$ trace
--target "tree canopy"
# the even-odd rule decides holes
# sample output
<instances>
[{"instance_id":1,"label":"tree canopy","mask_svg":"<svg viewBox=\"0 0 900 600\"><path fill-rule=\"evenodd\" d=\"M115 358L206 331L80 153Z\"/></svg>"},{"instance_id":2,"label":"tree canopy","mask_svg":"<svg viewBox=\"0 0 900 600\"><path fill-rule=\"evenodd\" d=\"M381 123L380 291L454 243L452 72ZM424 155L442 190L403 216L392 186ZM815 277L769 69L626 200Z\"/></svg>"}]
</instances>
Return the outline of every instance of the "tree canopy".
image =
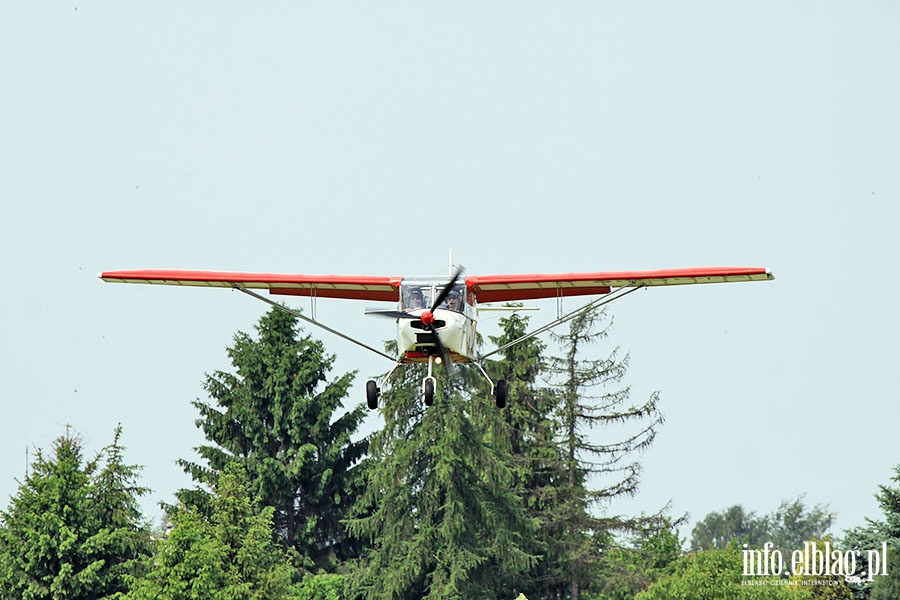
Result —
<instances>
[{"instance_id":1,"label":"tree canopy","mask_svg":"<svg viewBox=\"0 0 900 600\"><path fill-rule=\"evenodd\" d=\"M637 493L640 477L639 452L651 445L663 421L657 394L635 404L624 381L629 355L605 346L611 328L606 313L591 310L573 314L565 330L547 343L534 338L507 348L484 366L494 380L508 380L508 406L498 409L478 370L459 365L451 378L438 369L438 397L426 408L420 397L425 366L415 364L397 372L380 405L383 427L368 439L357 433L365 412L363 404L343 408L355 372L331 377L334 358L319 341L302 332L294 315L275 308L259 318L255 337L239 331L227 353L232 368L206 374L207 401L194 401L207 443L197 449L200 459L179 461L199 487L178 491L179 503L169 509L174 528L154 542L137 503L148 490L137 483L140 468L126 463L119 427L111 444L87 460L79 437L67 433L37 455L7 510L0 512L0 598L37 599L297 600L461 598L631 600L729 598L752 600L806 599L879 600L898 597L900 570L851 588L837 575L830 586L808 587L798 574L747 586L740 545L800 550L806 541L826 539L834 516L826 505L806 506L802 497L783 501L772 514L761 515L738 504L710 514L694 526L690 553L683 553L675 519L663 507L656 515L611 515L610 501ZM888 545L891 557L900 551L900 469L876 494L884 516L850 532L842 544L862 552ZM501 333L491 340L501 346L526 334L529 318L514 312L500 319Z\"/></svg>"},{"instance_id":2,"label":"tree canopy","mask_svg":"<svg viewBox=\"0 0 900 600\"><path fill-rule=\"evenodd\" d=\"M659 524L662 513L647 517L602 514L613 499L636 494L640 479L640 465L635 455L651 445L663 420L656 392L643 403L635 404L630 402L630 388L621 384L628 367L628 356L621 356L617 348L598 359L592 349L609 337L611 324L605 311L592 309L580 312L570 321L567 332L552 336L561 348L560 354L550 359L551 382L557 399L552 414L557 425L556 440L560 453L557 461L556 506L546 512L545 518L556 534L552 543L554 558L565 578L569 598L577 600L581 590L589 588L598 565L600 544L610 539L610 533L629 534ZM604 432L602 436L592 435L592 429Z\"/></svg>"},{"instance_id":3,"label":"tree canopy","mask_svg":"<svg viewBox=\"0 0 900 600\"><path fill-rule=\"evenodd\" d=\"M250 484L245 471L238 462L227 464L217 481L210 503L211 515L204 515L194 507L180 507L173 513L174 528L161 543L147 575L137 582L126 598L133 600L273 600L290 597L298 575L284 549L273 541L273 507L259 507L249 491Z\"/></svg>"},{"instance_id":4,"label":"tree canopy","mask_svg":"<svg viewBox=\"0 0 900 600\"><path fill-rule=\"evenodd\" d=\"M55 440L48 455L39 450L29 472L7 510L0 513L0 597L30 599L55 598L78 599L109 598L126 591L140 572L141 560L151 554L149 527L143 522L137 499L148 491L136 484L139 467L124 463L121 429L117 427L113 443L92 459L84 460L82 439L68 432Z\"/></svg>"},{"instance_id":5,"label":"tree canopy","mask_svg":"<svg viewBox=\"0 0 900 600\"><path fill-rule=\"evenodd\" d=\"M362 404L341 413L354 372L328 380L335 356L327 354L322 342L300 333L297 316L274 307L259 320L256 339L239 331L227 352L235 371L216 371L206 376L205 387L212 401L194 403L200 414L197 424L211 443L197 449L205 464L185 460L180 462L196 481L213 487L226 465L235 460L244 466L249 476L251 489L263 505L273 507L275 530L288 546L293 547L308 565L333 569L338 561L358 555L359 551L347 537L341 523L364 484L362 469L368 441L354 437L366 412ZM184 491L178 496L185 502L203 506L203 493Z\"/></svg>"},{"instance_id":6,"label":"tree canopy","mask_svg":"<svg viewBox=\"0 0 900 600\"><path fill-rule=\"evenodd\" d=\"M861 576L862 582L857 587L857 598L877 600L892 600L900 597L900 570L897 566L895 557L900 557L900 465L896 465L890 481L895 485L885 484L879 485L875 497L882 511L882 519L867 519L866 525L854 528L846 533L844 544L860 552L860 561L857 574ZM868 575L874 565L868 564L868 551L882 548L883 544L887 546L889 568L886 575L873 576L870 581Z\"/></svg>"},{"instance_id":7,"label":"tree canopy","mask_svg":"<svg viewBox=\"0 0 900 600\"><path fill-rule=\"evenodd\" d=\"M373 545L357 576L357 588L363 597L377 599L493 598L511 589L517 576L535 559L522 549L527 526L520 501L514 492L512 474L491 445L486 442L486 421L476 418L477 405L490 402L490 398L465 393L443 380L440 396L427 411L417 397L421 373L412 368L402 375L402 381L382 395L383 429L374 436L370 449L373 461L367 487L357 508L357 516L349 522L351 531L365 538Z\"/></svg>"},{"instance_id":8,"label":"tree canopy","mask_svg":"<svg viewBox=\"0 0 900 600\"><path fill-rule=\"evenodd\" d=\"M741 505L733 505L720 512L711 512L695 525L692 533L691 550L724 549L733 539L754 547L760 546L770 541L775 547L790 551L801 549L805 541L826 537L835 517L826 505L805 506L802 495L792 500L783 500L777 509L770 514L761 516L752 511L748 511Z\"/></svg>"}]
</instances>

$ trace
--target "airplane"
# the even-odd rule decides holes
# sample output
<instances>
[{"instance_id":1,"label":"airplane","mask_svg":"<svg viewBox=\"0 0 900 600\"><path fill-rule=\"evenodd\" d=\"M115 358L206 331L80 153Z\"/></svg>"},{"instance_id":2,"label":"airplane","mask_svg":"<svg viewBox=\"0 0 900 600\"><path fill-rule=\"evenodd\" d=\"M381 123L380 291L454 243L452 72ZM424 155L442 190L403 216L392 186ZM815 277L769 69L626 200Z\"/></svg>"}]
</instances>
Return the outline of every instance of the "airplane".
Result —
<instances>
[{"instance_id":1,"label":"airplane","mask_svg":"<svg viewBox=\"0 0 900 600\"><path fill-rule=\"evenodd\" d=\"M488 382L497 407L502 409L507 405L508 383L504 378L494 382L483 368L484 359L570 320L582 312L603 305L640 289L658 286L774 280L771 270L757 267L709 267L632 271L542 274L464 275L463 267L455 267L447 277L424 277L292 274L160 269L112 271L99 273L98 277L106 282L232 288L286 311L307 322L393 361L395 365L378 381L368 380L366 384L367 406L376 410L382 390L398 367L405 364L426 363L428 368L422 384L422 396L426 406L432 406L437 382L433 372L433 365L443 363L450 376L454 363L472 363ZM366 311L366 313L394 319L398 325L398 356L391 356L316 320L313 303L313 318L253 291L268 290L269 294L308 297L314 303L319 297L396 303L396 309ZM487 353L479 354L476 348L476 313L486 310L523 310L519 307L495 307L488 304L555 298L560 304L562 299L576 296L600 296L586 304L523 336Z\"/></svg>"}]
</instances>

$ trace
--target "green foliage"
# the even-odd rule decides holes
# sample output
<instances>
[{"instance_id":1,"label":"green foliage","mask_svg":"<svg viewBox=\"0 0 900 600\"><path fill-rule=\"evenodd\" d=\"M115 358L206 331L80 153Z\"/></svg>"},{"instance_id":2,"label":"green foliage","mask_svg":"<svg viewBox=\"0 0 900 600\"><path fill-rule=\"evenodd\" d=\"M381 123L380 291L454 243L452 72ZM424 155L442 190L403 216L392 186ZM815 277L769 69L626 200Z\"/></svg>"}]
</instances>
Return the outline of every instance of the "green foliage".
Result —
<instances>
[{"instance_id":1,"label":"green foliage","mask_svg":"<svg viewBox=\"0 0 900 600\"><path fill-rule=\"evenodd\" d=\"M897 600L900 596L900 570L897 566L893 565L886 576L878 577L874 582L871 596L872 600ZM900 556L900 549L895 547L892 556Z\"/></svg>"},{"instance_id":2,"label":"green foliage","mask_svg":"<svg viewBox=\"0 0 900 600\"><path fill-rule=\"evenodd\" d=\"M797 585L806 586L805 592L810 600L853 600L854 594L843 576L839 575L816 575L804 572L804 566L797 565L790 579ZM821 551L826 543L833 547L835 542L829 537L823 538L814 536L803 541L796 549L802 551L801 565L810 565L815 564L815 558L809 554L813 546L807 546L806 542L814 543L817 550ZM784 556L792 556L785 549Z\"/></svg>"},{"instance_id":3,"label":"green foliage","mask_svg":"<svg viewBox=\"0 0 900 600\"><path fill-rule=\"evenodd\" d=\"M345 534L341 522L363 485L362 469L367 440L352 440L366 412L361 404L335 418L355 374L348 373L330 382L326 381L335 357L326 353L323 344L309 336L300 336L296 316L274 307L257 324L258 340L238 331L228 354L236 372L217 371L206 377L205 387L213 402L194 402L201 415L196 423L213 444L197 448L206 465L181 460L182 466L200 483L214 486L226 464L236 460L244 466L250 476L252 493L260 498L263 505L274 507L275 530L286 544L321 568L333 569L337 561L360 555L360 550ZM178 495L182 502L204 508L207 500L201 492L184 490Z\"/></svg>"},{"instance_id":4,"label":"green foliage","mask_svg":"<svg viewBox=\"0 0 900 600\"><path fill-rule=\"evenodd\" d=\"M625 545L618 544L612 535L606 534L607 543L601 544L601 555L595 576L597 593L590 598L594 600L630 600L637 593L648 588L652 583L668 573L668 567L682 555L682 541L677 534L677 522L664 518L654 527L647 527L634 534Z\"/></svg>"},{"instance_id":5,"label":"green foliage","mask_svg":"<svg viewBox=\"0 0 900 600\"><path fill-rule=\"evenodd\" d=\"M806 541L825 537L835 517L825 505L818 505L808 508L803 502L803 495L793 500L784 500L771 515L758 516L752 511L748 512L740 505L734 505L721 512L712 512L696 524L692 532L691 550L718 549L726 547L733 539L757 548L768 542L772 542L775 547L789 552L801 549Z\"/></svg>"},{"instance_id":6,"label":"green foliage","mask_svg":"<svg viewBox=\"0 0 900 600\"><path fill-rule=\"evenodd\" d=\"M371 448L373 463L369 484L357 509L357 516L349 522L351 531L372 541L372 549L354 579L358 594L368 599L475 598L511 597L514 578L530 565L532 558L522 550L524 518L519 501L512 488L512 476L492 446L485 442L488 424L474 416L479 406L491 402L488 398L468 396L443 381L433 407L425 409L417 397L422 373L413 367L402 374L400 381L382 395L383 430L373 437Z\"/></svg>"},{"instance_id":7,"label":"green foliage","mask_svg":"<svg viewBox=\"0 0 900 600\"><path fill-rule=\"evenodd\" d=\"M238 463L228 464L219 478L210 505L212 513L208 519L194 508L186 507L175 511L173 518L175 527L160 545L148 574L138 582L127 598L133 600L274 600L294 596L293 579L297 575L285 552L274 542L272 534L272 507L258 509L249 492L249 483L245 471Z\"/></svg>"},{"instance_id":8,"label":"green foliage","mask_svg":"<svg viewBox=\"0 0 900 600\"><path fill-rule=\"evenodd\" d=\"M342 575L321 573L314 575L306 575L303 579L298 587L296 600L341 600L346 597L347 577Z\"/></svg>"},{"instance_id":9,"label":"green foliage","mask_svg":"<svg viewBox=\"0 0 900 600\"><path fill-rule=\"evenodd\" d=\"M136 499L148 491L135 484L139 468L123 463L123 448L120 444L121 429L117 427L114 442L91 461L83 461L81 439L67 434L55 440L51 456L47 457L39 451L29 473L0 521L0 597L30 599L53 598L79 599L111 598L127 590L138 572L140 560L150 554L150 538L148 529L142 521ZM105 457L104 465L98 470L100 461Z\"/></svg>"},{"instance_id":10,"label":"green foliage","mask_svg":"<svg viewBox=\"0 0 900 600\"><path fill-rule=\"evenodd\" d=\"M558 389L558 400L553 412L558 424L557 443L560 450L555 487L555 506L543 515L547 526L553 534L553 553L548 558L557 565L556 572L565 576L566 586L558 582L556 593L577 598L580 591L589 589L598 565L600 544L610 532L630 533L652 525L660 517L597 517L595 510L615 498L635 494L639 481L639 464L631 457L650 446L664 419L658 408L658 396L654 393L645 403L629 404L630 390L620 385L627 369L628 359L614 350L604 359L587 358L591 347L608 337L610 324L604 324L604 311L588 310L578 314L570 321L568 333L553 337L562 347L562 355L551 358L549 370ZM598 444L590 431L598 428L606 430L604 438L609 439L609 431L615 428L617 440Z\"/></svg>"},{"instance_id":11,"label":"green foliage","mask_svg":"<svg viewBox=\"0 0 900 600\"><path fill-rule=\"evenodd\" d=\"M501 412L491 405L487 405L481 417L489 426L489 435L486 439L506 464L513 478L513 489L522 500L526 519L531 529L526 537L523 549L530 554L541 557L519 580L518 588L535 597L541 597L567 579L559 560L555 560L557 531L553 529L548 517L560 503L556 488L562 477L561 455L557 440L558 427L554 413L559 396L540 382L546 372L545 345L535 337L502 351L502 359L489 363L488 368L494 380L505 379L509 382L508 406ZM529 319L515 312L499 320L503 334L490 338L493 344L500 347L525 335Z\"/></svg>"},{"instance_id":12,"label":"green foliage","mask_svg":"<svg viewBox=\"0 0 900 600\"><path fill-rule=\"evenodd\" d=\"M795 500L783 500L772 515L764 519L770 541L778 548L789 550L796 550L803 547L805 541L824 538L828 533L834 519L834 515L826 505L816 505L810 508L804 506L802 495Z\"/></svg>"},{"instance_id":13,"label":"green foliage","mask_svg":"<svg viewBox=\"0 0 900 600\"><path fill-rule=\"evenodd\" d=\"M764 518L759 518L753 511L747 512L742 505L734 505L721 512L712 512L694 526L692 533L691 549L695 551L702 550L725 549L734 539L755 547L760 546L767 541L768 533Z\"/></svg>"},{"instance_id":14,"label":"green foliage","mask_svg":"<svg viewBox=\"0 0 900 600\"><path fill-rule=\"evenodd\" d=\"M845 532L844 545L860 552L857 574L863 576L863 583L855 588L856 597L861 599L884 600L900 598L900 570L897 566L896 557L900 557L900 486L879 485L879 491L875 495L883 513L883 520L875 520L867 519L867 525ZM868 582L865 575L870 569L867 550L881 549L883 543L887 543L888 561L889 568L886 576L875 576L873 582ZM900 484L900 464L894 467L894 474L890 480L896 484Z\"/></svg>"},{"instance_id":15,"label":"green foliage","mask_svg":"<svg viewBox=\"0 0 900 600\"><path fill-rule=\"evenodd\" d=\"M663 577L644 591L637 594L634 600L797 600L809 598L809 589L792 585L783 585L784 581L777 578L757 577L743 577L742 572L742 555L737 543L732 543L725 548L701 551L681 557L673 565L671 574ZM745 585L741 583L746 579L756 585Z\"/></svg>"},{"instance_id":16,"label":"green foliage","mask_svg":"<svg viewBox=\"0 0 900 600\"><path fill-rule=\"evenodd\" d=\"M574 597L594 587L599 572L615 568L609 564L601 566L602 551L611 549L612 531L646 535L660 530L660 516L635 518L598 516L597 512L611 499L636 492L639 466L625 459L650 445L662 420L655 395L642 405L629 405L629 390L619 385L627 366L627 357L620 358L617 351L600 360L591 359L592 346L606 338L610 328L602 325L605 313L586 310L571 320L567 334L553 337L561 348L556 356L544 357L548 347L534 337L502 351L502 358L486 365L493 378L509 380L509 405L501 412L484 403L473 403L473 417L484 424L485 441L512 476L512 487L523 503L526 536L521 550L540 559L516 580L515 589L533 597ZM515 313L501 319L502 335L490 339L498 348L525 335L529 319ZM601 444L593 442L592 428L615 429L614 441Z\"/></svg>"}]
</instances>

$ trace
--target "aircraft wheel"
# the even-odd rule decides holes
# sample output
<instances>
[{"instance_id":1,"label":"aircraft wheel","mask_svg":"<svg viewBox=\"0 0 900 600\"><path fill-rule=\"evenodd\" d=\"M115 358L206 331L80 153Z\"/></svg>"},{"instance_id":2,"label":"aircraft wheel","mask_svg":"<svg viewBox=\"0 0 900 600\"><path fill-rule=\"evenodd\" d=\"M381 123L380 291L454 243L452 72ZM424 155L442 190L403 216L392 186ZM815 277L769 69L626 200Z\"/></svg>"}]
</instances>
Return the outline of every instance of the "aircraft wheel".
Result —
<instances>
[{"instance_id":1,"label":"aircraft wheel","mask_svg":"<svg viewBox=\"0 0 900 600\"><path fill-rule=\"evenodd\" d=\"M431 380L426 380L424 384L424 404L429 407L433 405L434 399L434 382Z\"/></svg>"},{"instance_id":2,"label":"aircraft wheel","mask_svg":"<svg viewBox=\"0 0 900 600\"><path fill-rule=\"evenodd\" d=\"M374 380L369 380L366 384L366 388L367 404L369 409L373 410L377 409L378 404L379 390Z\"/></svg>"},{"instance_id":3,"label":"aircraft wheel","mask_svg":"<svg viewBox=\"0 0 900 600\"><path fill-rule=\"evenodd\" d=\"M508 391L508 387L507 380L503 379L499 379L497 383L495 390L495 399L497 407L501 409L505 407L507 402Z\"/></svg>"}]
</instances>

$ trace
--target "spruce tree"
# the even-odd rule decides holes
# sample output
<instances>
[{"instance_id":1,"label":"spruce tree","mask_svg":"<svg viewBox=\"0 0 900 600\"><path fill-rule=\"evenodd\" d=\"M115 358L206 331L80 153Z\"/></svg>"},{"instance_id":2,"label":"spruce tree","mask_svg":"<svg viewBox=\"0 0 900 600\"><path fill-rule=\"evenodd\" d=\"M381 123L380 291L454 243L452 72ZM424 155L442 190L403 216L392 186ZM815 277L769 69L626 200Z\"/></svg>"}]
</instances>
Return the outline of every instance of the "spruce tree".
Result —
<instances>
[{"instance_id":1,"label":"spruce tree","mask_svg":"<svg viewBox=\"0 0 900 600\"><path fill-rule=\"evenodd\" d=\"M206 464L181 460L182 467L198 482L214 487L225 465L236 460L248 471L253 494L260 497L261 504L274 507L275 530L285 543L317 566L331 570L340 560L358 555L359 549L346 537L341 522L364 483L361 470L368 440L353 440L366 411L361 404L337 417L355 373L347 373L331 381L327 380L335 357L326 353L323 343L299 332L296 316L275 307L259 320L256 339L241 331L234 335L234 345L227 350L235 372L218 371L206 376L205 387L212 402L193 402L201 416L196 422L211 443L196 449ZM183 490L178 496L183 502L203 506L203 493Z\"/></svg>"},{"instance_id":2,"label":"spruce tree","mask_svg":"<svg viewBox=\"0 0 900 600\"><path fill-rule=\"evenodd\" d=\"M502 358L491 363L488 368L495 380L507 379L509 388L509 400L506 409L498 412L493 406L483 415L499 424L492 429L491 441L509 466L515 491L522 501L531 531L527 537L525 550L539 558L519 579L519 591L531 598L549 597L557 591L560 581L566 581L560 566L558 542L561 532L552 515L556 514L560 499L557 488L563 479L563 463L558 441L559 429L555 411L560 396L543 381L547 374L546 344L533 337L502 351ZM499 320L502 335L490 338L493 344L499 347L525 336L530 319L520 314L514 313Z\"/></svg>"},{"instance_id":3,"label":"spruce tree","mask_svg":"<svg viewBox=\"0 0 900 600\"><path fill-rule=\"evenodd\" d=\"M103 449L104 465L93 481L93 509L97 514L101 530L92 540L92 545L98 550L97 557L103 556L106 570L106 584L98 583L94 590L100 597L127 590L141 571L141 561L153 551L148 525L139 506L139 498L149 493L150 489L137 484L140 466L126 464L124 458L125 447L121 445L122 428L120 424L115 430L113 443Z\"/></svg>"},{"instance_id":4,"label":"spruce tree","mask_svg":"<svg viewBox=\"0 0 900 600\"><path fill-rule=\"evenodd\" d=\"M357 507L357 516L349 522L351 531L370 540L373 545L357 576L357 589L362 596L373 599L465 598L470 599L512 597L517 578L534 561L524 548L525 517L513 486L513 476L495 449L485 442L485 423L472 416L480 404L494 404L489 397L468 396L443 379L433 406L426 409L420 399L422 368L408 368L397 378L392 388L382 395L383 429L373 437L371 449L373 463L367 489Z\"/></svg>"},{"instance_id":5,"label":"spruce tree","mask_svg":"<svg viewBox=\"0 0 900 600\"><path fill-rule=\"evenodd\" d=\"M895 485L879 485L875 497L882 511L883 516L882 520L866 519L867 525L848 530L843 541L844 545L859 553L856 575L861 576L862 582L855 585L857 598L880 600L897 599L900 595L900 570L897 566L897 558L900 554L900 465L896 465L891 480ZM888 563L887 574L874 576L870 582L868 576L869 571L881 573L885 571L883 563L876 571L875 566L868 563L869 551L880 551L883 544L887 544Z\"/></svg>"},{"instance_id":6,"label":"spruce tree","mask_svg":"<svg viewBox=\"0 0 900 600\"><path fill-rule=\"evenodd\" d=\"M646 402L637 405L629 403L630 389L620 383L627 369L628 357L620 357L618 350L614 350L604 359L587 358L590 347L609 336L609 323L602 327L606 312L588 309L570 320L568 333L553 336L562 348L562 355L551 359L549 369L559 395L556 413L559 425L558 442L561 453L553 510L544 515L547 526L556 540L551 558L565 578L565 589L561 585L556 593L577 600L582 589L589 585L599 554L600 543L608 532L631 532L650 524L659 517L598 516L596 511L605 507L614 498L636 494L641 466L632 456L651 444L663 419L657 405L659 397L654 393ZM595 442L591 432L600 428L605 439L613 426L620 426L623 438L612 442Z\"/></svg>"},{"instance_id":7,"label":"spruce tree","mask_svg":"<svg viewBox=\"0 0 900 600\"><path fill-rule=\"evenodd\" d=\"M547 356L547 346L533 337L503 351L503 357L489 366L494 376L509 380L510 399L507 409L500 414L501 427L491 436L514 475L515 489L523 500L532 530L526 549L540 559L520 580L527 597L577 597L596 577L601 549L614 547L617 533L655 531L663 521L658 516L634 518L597 516L614 497L636 493L640 466L628 457L651 443L662 420L655 395L639 407L628 404L629 390L619 385L627 369L627 356L621 359L617 350L604 359L592 359L593 347L608 336L608 327L600 328L604 313L586 310L571 319L567 334L552 336L560 350L553 356ZM499 347L526 334L528 318L515 314L500 320L503 333L491 341ZM612 442L594 443L596 428L609 438L611 425L622 425Z\"/></svg>"},{"instance_id":8,"label":"spruce tree","mask_svg":"<svg viewBox=\"0 0 900 600\"><path fill-rule=\"evenodd\" d=\"M8 510L0 513L0 597L31 599L53 598L84 599L110 598L128 590L138 572L140 561L150 554L150 536L137 505L137 498L147 491L135 484L139 467L124 464L120 441L121 429L117 427L114 443L92 460L84 461L81 438L68 433L55 440L49 457L39 451ZM105 454L106 461L98 474L98 465Z\"/></svg>"},{"instance_id":9,"label":"spruce tree","mask_svg":"<svg viewBox=\"0 0 900 600\"><path fill-rule=\"evenodd\" d=\"M277 600L290 597L296 575L284 549L273 541L272 507L259 508L249 492L249 481L242 467L235 462L227 465L217 481L209 506L211 513L208 517L194 507L178 507L172 516L175 526L160 546L148 574L137 583L127 600Z\"/></svg>"}]
</instances>

